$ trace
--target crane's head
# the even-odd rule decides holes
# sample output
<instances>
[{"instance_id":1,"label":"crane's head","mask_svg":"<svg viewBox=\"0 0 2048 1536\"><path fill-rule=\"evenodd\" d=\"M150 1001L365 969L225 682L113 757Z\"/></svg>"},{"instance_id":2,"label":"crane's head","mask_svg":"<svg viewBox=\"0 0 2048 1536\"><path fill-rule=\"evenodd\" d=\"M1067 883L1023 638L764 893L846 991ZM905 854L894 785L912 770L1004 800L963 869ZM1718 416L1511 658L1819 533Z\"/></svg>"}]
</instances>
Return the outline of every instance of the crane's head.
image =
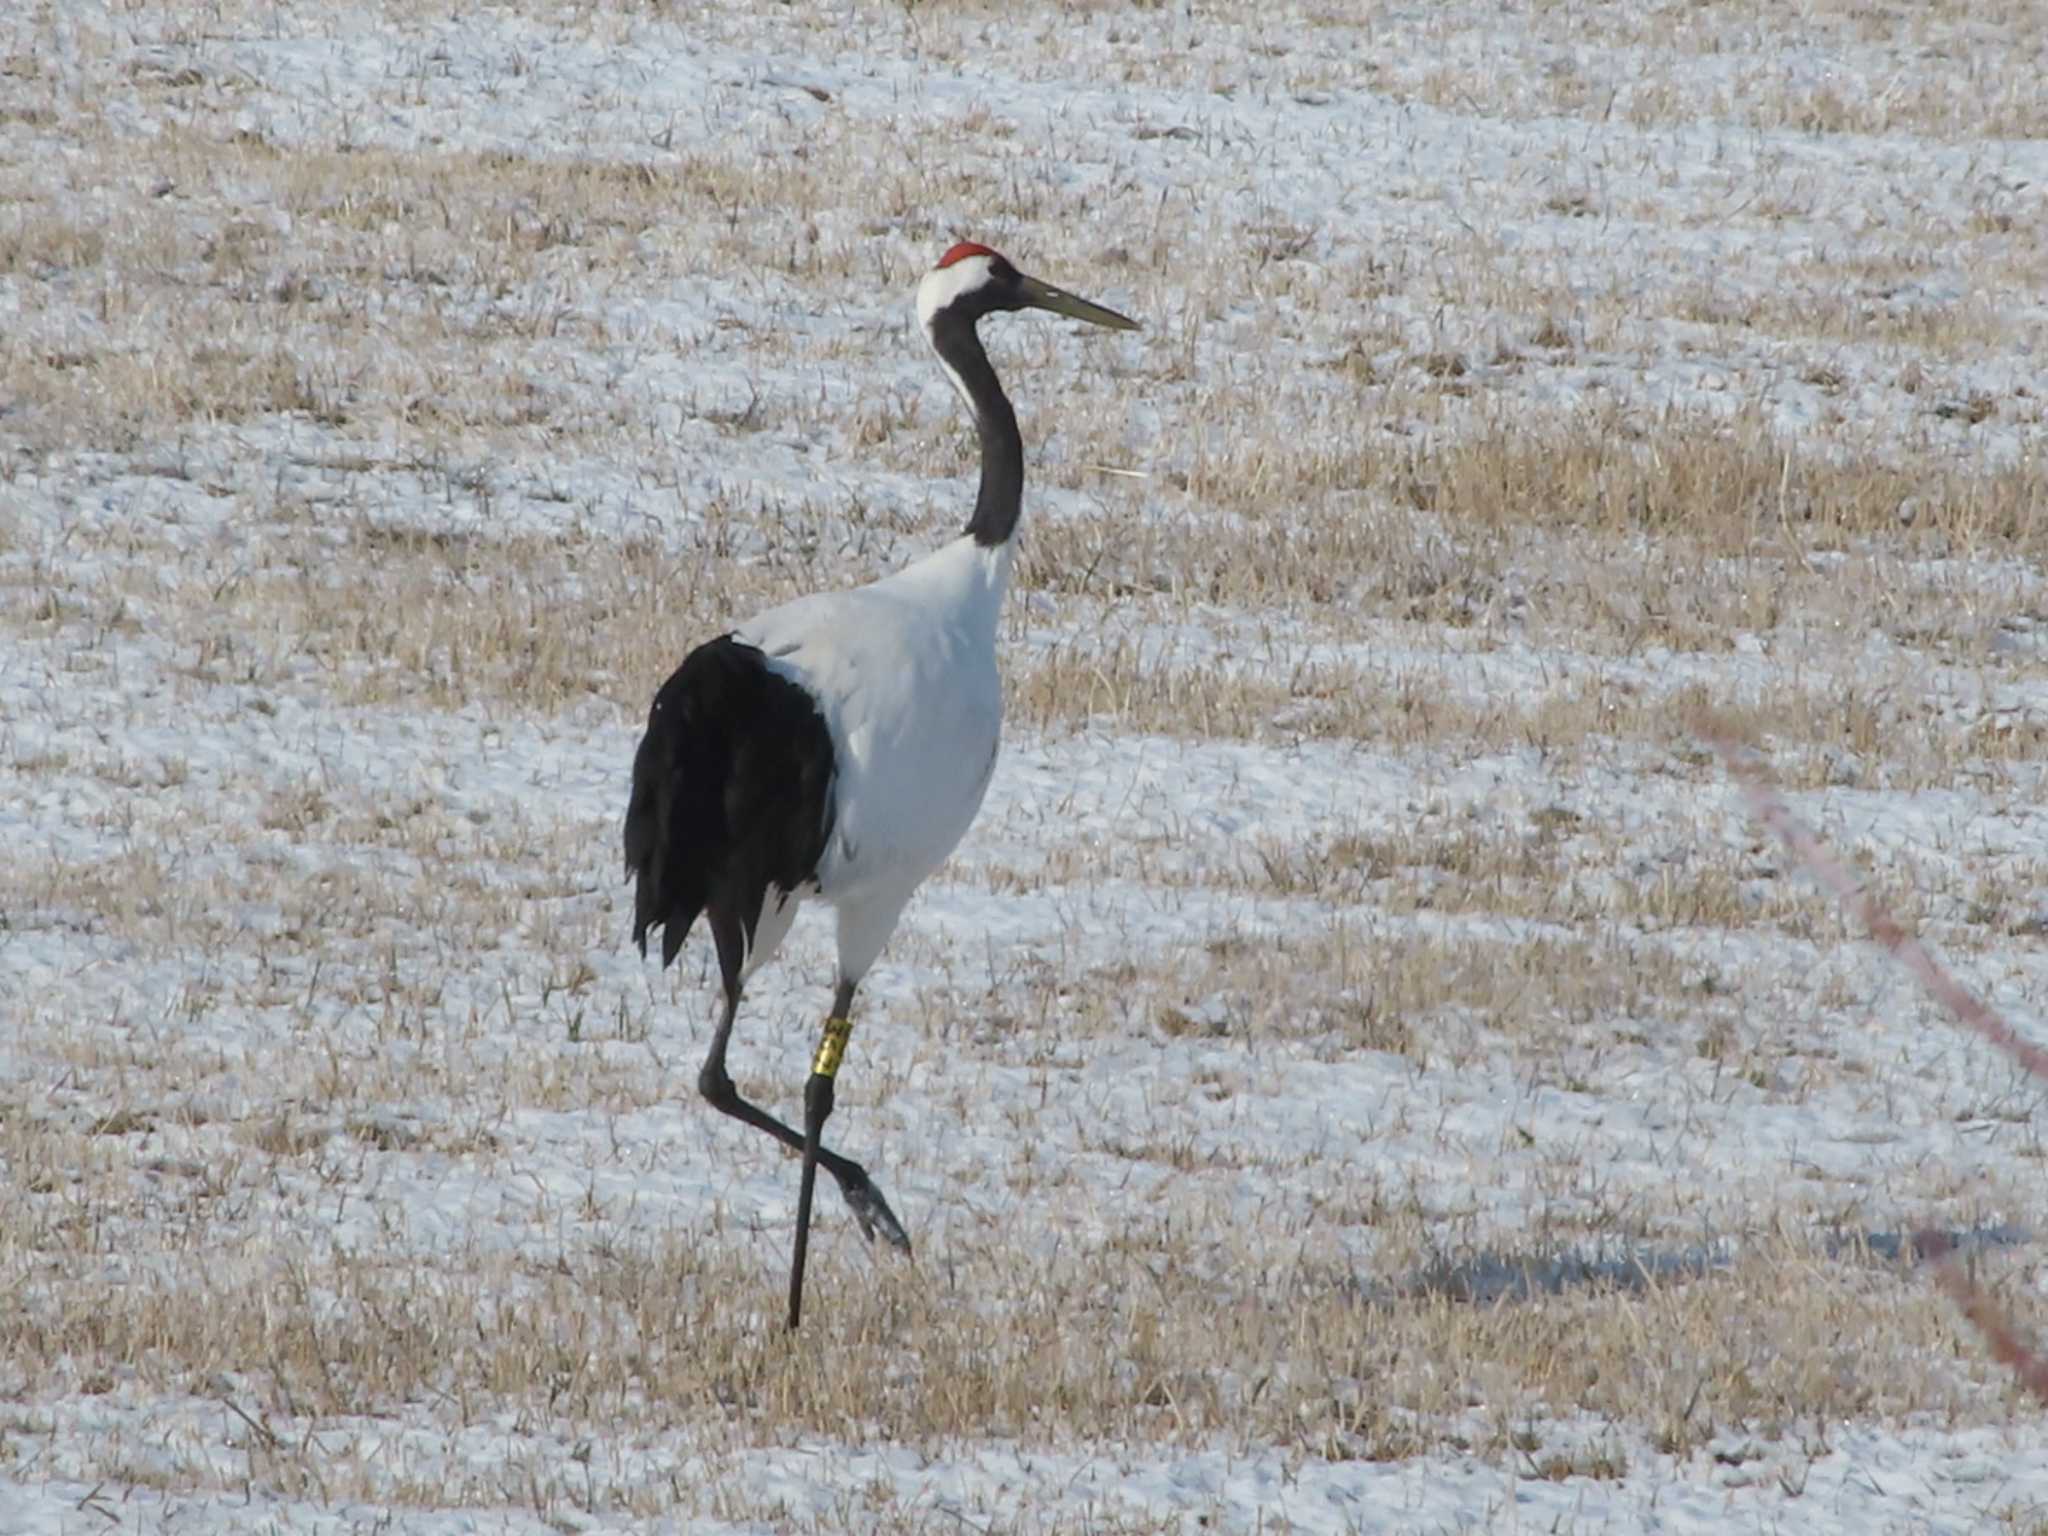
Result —
<instances>
[{"instance_id":1,"label":"crane's head","mask_svg":"<svg viewBox=\"0 0 2048 1536\"><path fill-rule=\"evenodd\" d=\"M983 245L963 241L950 248L920 283L918 298L919 321L929 336L939 319L964 319L970 326L988 313L1037 308L1118 330L1138 330L1137 323L1123 315L1020 273L1005 257Z\"/></svg>"}]
</instances>

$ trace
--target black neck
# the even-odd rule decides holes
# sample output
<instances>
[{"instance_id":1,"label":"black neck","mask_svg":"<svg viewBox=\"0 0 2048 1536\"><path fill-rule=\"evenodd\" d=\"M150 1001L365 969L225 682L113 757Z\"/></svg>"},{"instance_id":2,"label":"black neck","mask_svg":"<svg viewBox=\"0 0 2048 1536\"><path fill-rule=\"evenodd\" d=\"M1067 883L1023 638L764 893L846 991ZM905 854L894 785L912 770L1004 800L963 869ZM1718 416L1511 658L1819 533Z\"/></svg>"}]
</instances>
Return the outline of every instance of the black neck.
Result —
<instances>
[{"instance_id":1,"label":"black neck","mask_svg":"<svg viewBox=\"0 0 2048 1536\"><path fill-rule=\"evenodd\" d=\"M979 341L973 317L942 312L931 320L931 337L936 352L964 385L973 407L982 453L981 477L976 506L965 530L981 547L997 548L1012 538L1020 515L1024 474L1022 444L1015 414Z\"/></svg>"}]
</instances>

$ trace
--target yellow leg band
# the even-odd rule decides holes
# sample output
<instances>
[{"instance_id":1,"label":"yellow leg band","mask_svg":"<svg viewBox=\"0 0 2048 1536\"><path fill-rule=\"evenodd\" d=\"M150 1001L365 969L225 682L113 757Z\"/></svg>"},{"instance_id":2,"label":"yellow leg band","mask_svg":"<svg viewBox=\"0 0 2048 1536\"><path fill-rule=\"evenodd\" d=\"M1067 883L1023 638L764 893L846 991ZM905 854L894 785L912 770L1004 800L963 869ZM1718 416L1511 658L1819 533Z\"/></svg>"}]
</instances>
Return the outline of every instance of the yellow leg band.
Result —
<instances>
[{"instance_id":1,"label":"yellow leg band","mask_svg":"<svg viewBox=\"0 0 2048 1536\"><path fill-rule=\"evenodd\" d=\"M843 1058L850 1036L852 1024L850 1019L836 1016L826 1019L813 1065L813 1074L830 1078L835 1076Z\"/></svg>"}]
</instances>

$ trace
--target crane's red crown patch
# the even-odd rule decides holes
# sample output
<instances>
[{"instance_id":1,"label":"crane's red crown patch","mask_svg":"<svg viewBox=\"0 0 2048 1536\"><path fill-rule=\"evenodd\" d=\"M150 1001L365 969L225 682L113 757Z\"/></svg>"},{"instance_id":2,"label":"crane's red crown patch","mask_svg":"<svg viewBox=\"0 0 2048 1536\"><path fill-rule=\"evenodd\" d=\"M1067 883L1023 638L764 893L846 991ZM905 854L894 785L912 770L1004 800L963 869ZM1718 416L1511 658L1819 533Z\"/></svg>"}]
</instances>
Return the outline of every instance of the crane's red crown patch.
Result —
<instances>
[{"instance_id":1,"label":"crane's red crown patch","mask_svg":"<svg viewBox=\"0 0 2048 1536\"><path fill-rule=\"evenodd\" d=\"M999 254L987 246L969 241L958 242L944 253L936 265L936 269L942 270L964 259L976 256L984 256L996 261L1002 260Z\"/></svg>"}]
</instances>

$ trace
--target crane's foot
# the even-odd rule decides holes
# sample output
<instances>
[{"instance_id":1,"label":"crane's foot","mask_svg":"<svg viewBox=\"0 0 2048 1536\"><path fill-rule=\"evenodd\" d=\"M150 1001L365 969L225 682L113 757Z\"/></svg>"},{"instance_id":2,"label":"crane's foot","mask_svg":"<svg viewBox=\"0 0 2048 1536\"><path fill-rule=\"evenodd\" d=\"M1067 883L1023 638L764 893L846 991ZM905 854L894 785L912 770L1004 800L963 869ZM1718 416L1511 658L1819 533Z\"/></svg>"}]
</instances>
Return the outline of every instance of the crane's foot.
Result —
<instances>
[{"instance_id":1,"label":"crane's foot","mask_svg":"<svg viewBox=\"0 0 2048 1536\"><path fill-rule=\"evenodd\" d=\"M908 1235L879 1190L859 1165L849 1163L847 1171L837 1173L842 1192L865 1237L872 1242L878 1235L903 1253L912 1251Z\"/></svg>"}]
</instances>

